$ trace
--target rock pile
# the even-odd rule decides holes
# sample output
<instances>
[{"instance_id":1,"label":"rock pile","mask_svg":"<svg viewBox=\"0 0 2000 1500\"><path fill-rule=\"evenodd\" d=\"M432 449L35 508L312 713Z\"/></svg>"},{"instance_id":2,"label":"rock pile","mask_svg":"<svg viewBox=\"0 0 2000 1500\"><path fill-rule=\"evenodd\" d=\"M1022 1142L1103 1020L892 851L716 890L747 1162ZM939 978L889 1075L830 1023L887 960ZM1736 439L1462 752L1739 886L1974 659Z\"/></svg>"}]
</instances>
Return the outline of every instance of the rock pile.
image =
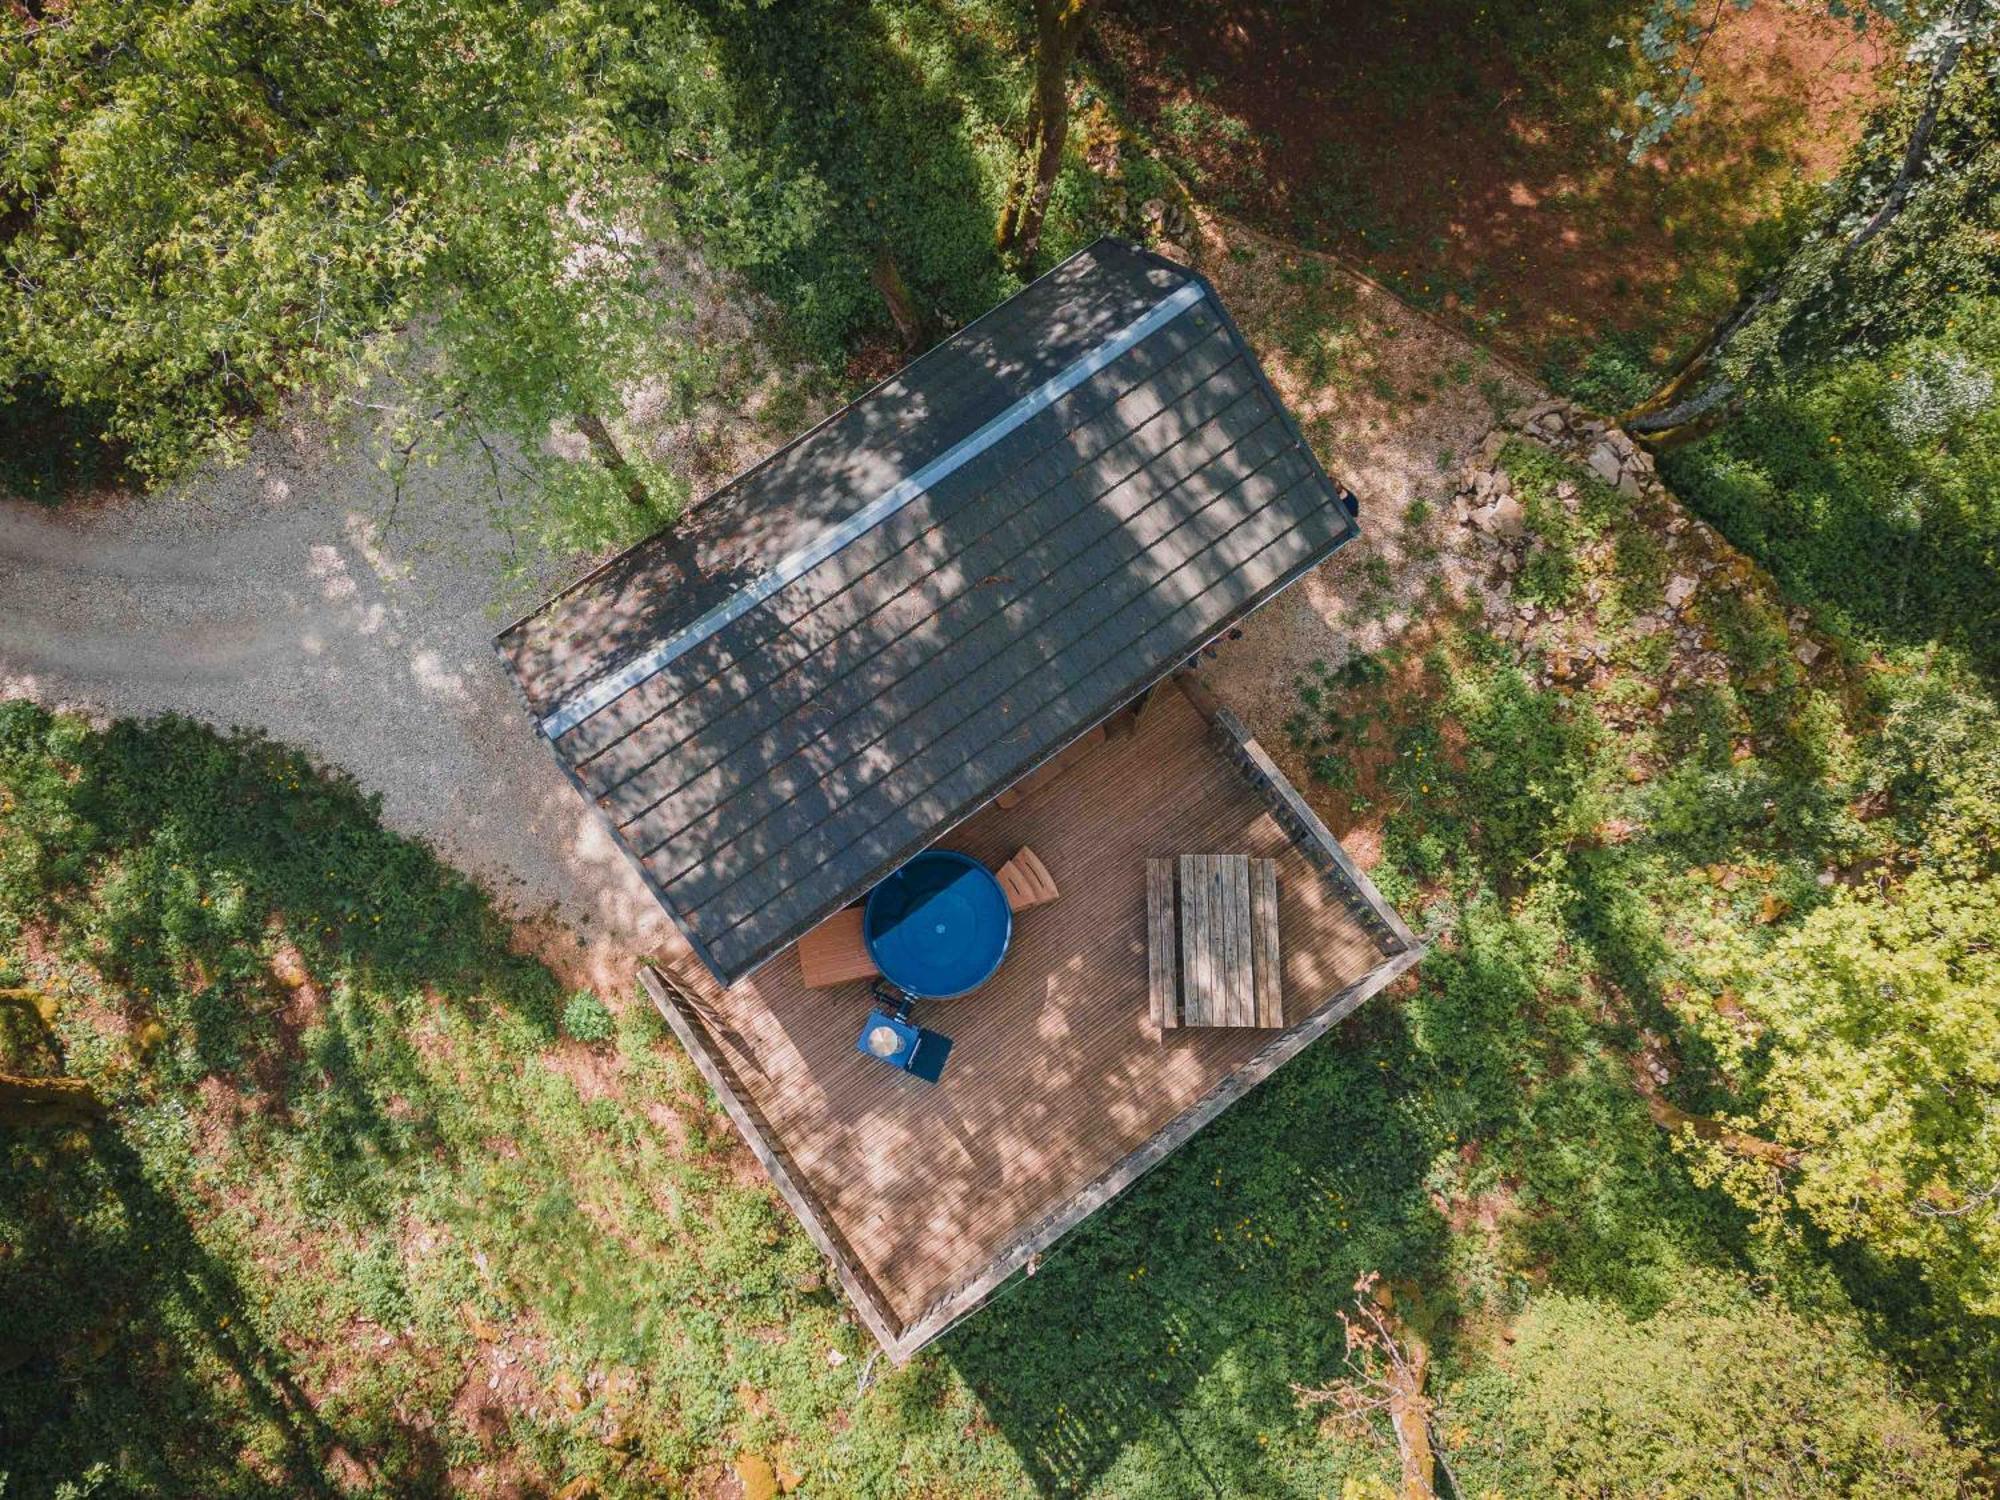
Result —
<instances>
[{"instance_id":1,"label":"rock pile","mask_svg":"<svg viewBox=\"0 0 2000 1500\"><path fill-rule=\"evenodd\" d=\"M1604 689L1612 679L1614 657L1638 655L1647 662L1647 685L1661 694L1729 681L1733 666L1705 621L1704 596L1712 587L1754 588L1755 569L1708 525L1688 514L1660 481L1652 458L1623 432L1555 398L1513 412L1486 435L1464 470L1451 503L1458 549L1486 568L1492 583L1484 601L1491 632L1516 644L1522 666L1546 687ZM1615 573L1612 541L1601 537L1581 543L1577 559L1587 574L1579 597L1557 607L1514 598L1522 568L1540 543L1500 456L1516 439L1540 446L1629 499L1636 520L1654 534L1666 561L1666 575L1656 601L1632 613L1621 589L1620 609L1607 618L1604 580ZM1792 610L1785 619L1794 659L1808 670L1826 654L1824 646L1806 637L1804 612ZM1580 513L1583 485L1563 479L1553 486L1552 497L1572 514ZM1612 722L1640 716L1646 708L1600 705Z\"/></svg>"}]
</instances>

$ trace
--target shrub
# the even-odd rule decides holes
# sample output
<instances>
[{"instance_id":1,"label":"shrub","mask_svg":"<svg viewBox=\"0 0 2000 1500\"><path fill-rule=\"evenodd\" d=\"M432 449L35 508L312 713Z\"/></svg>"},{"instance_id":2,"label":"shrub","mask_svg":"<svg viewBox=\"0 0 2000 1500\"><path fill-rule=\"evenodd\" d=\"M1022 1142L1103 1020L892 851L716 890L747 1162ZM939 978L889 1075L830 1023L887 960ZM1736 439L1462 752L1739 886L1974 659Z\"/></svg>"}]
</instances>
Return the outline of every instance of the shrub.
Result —
<instances>
[{"instance_id":1,"label":"shrub","mask_svg":"<svg viewBox=\"0 0 2000 1500\"><path fill-rule=\"evenodd\" d=\"M1466 741L1462 768L1451 778L1495 872L1501 879L1516 880L1596 822L1591 795L1600 729L1593 715L1554 692L1536 688L1514 667L1502 667L1487 674L1465 674L1455 684L1447 709L1463 729Z\"/></svg>"},{"instance_id":2,"label":"shrub","mask_svg":"<svg viewBox=\"0 0 2000 1500\"><path fill-rule=\"evenodd\" d=\"M2000 668L2000 484L2000 298L1959 298L1939 332L1892 345L1880 354L1799 369L1751 401L1739 418L1713 437L1669 456L1663 470L1676 491L1735 542L1770 567L1791 594L1807 600L1845 631L1893 645L1943 641L1961 650L1988 676Z\"/></svg>"},{"instance_id":3,"label":"shrub","mask_svg":"<svg viewBox=\"0 0 2000 1500\"><path fill-rule=\"evenodd\" d=\"M561 1025L564 1032L575 1040L593 1044L609 1041L616 1033L615 1019L600 999L591 990L583 989L574 993L565 1004L561 1018Z\"/></svg>"},{"instance_id":4,"label":"shrub","mask_svg":"<svg viewBox=\"0 0 2000 1500\"><path fill-rule=\"evenodd\" d=\"M1747 1206L1777 1217L1796 1209L1836 1242L1858 1238L1882 1254L1921 1265L1931 1283L1982 1316L2000 1313L2000 1043L2000 959L1991 939L2000 929L2000 880L1953 880L1924 869L1888 897L1871 887L1841 892L1761 952L1746 954L1732 975L1744 1024L1705 1005L1689 1007L1689 1020L1730 1063L1746 1105L1740 1124L1796 1152L1794 1165L1782 1175L1711 1146L1693 1148L1703 1177L1717 1182Z\"/></svg>"},{"instance_id":5,"label":"shrub","mask_svg":"<svg viewBox=\"0 0 2000 1500\"><path fill-rule=\"evenodd\" d=\"M1456 1416L1480 1409L1488 1442L1459 1458L1470 1493L1480 1493L1484 1467L1501 1467L1480 1451L1505 1449L1513 1474L1509 1492L1577 1496L1765 1495L1954 1496L1968 1476L1971 1456L1953 1446L1930 1415L1906 1400L1881 1362L1852 1339L1713 1277L1696 1276L1683 1294L1648 1318L1636 1322L1604 1304L1560 1294L1537 1297L1520 1321L1506 1367L1469 1382L1450 1403Z\"/></svg>"}]
</instances>

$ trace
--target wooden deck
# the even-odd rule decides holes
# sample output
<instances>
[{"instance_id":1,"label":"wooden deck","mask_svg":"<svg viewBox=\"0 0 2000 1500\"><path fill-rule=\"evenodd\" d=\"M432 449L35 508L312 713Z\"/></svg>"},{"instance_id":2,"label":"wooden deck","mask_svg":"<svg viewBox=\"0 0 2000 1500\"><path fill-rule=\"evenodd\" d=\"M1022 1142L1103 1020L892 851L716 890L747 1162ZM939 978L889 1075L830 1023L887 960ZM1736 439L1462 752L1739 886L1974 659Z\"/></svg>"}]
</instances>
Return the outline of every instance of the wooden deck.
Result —
<instances>
[{"instance_id":1,"label":"wooden deck","mask_svg":"<svg viewBox=\"0 0 2000 1500\"><path fill-rule=\"evenodd\" d=\"M932 1087L857 1054L854 1040L869 1004L866 982L810 991L790 949L725 992L692 960L672 965L671 985L654 991L804 1219L834 1256L871 1325L899 1357L976 1304L1033 1245L1056 1237L1330 1024L1335 1001L1349 1009L1415 960L1420 950L1370 885L1325 849L1284 830L1273 813L1291 789L1256 785L1259 751L1228 739L1171 680L1138 718L1010 810L990 806L938 841L997 867L1024 844L1036 850L1063 893L1057 902L1022 913L1001 972L971 997L919 1005L916 1019L956 1041L943 1081ZM1277 860L1286 1030L1160 1030L1149 1015L1146 859L1226 851Z\"/></svg>"}]
</instances>

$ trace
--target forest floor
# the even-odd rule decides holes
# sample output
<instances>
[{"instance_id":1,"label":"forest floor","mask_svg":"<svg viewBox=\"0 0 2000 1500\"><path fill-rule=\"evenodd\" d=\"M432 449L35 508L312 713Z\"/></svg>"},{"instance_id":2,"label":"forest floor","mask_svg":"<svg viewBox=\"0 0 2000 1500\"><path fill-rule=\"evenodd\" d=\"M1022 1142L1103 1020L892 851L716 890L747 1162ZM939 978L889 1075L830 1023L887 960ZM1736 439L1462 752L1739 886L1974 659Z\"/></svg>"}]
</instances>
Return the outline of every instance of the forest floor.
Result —
<instances>
[{"instance_id":1,"label":"forest floor","mask_svg":"<svg viewBox=\"0 0 2000 1500\"><path fill-rule=\"evenodd\" d=\"M1697 110L1640 163L1629 165L1611 130L1633 124L1630 98L1645 86L1628 49L1643 18L1627 0L1566 0L1527 13L1460 0L1408 0L1389 6L1332 0L1304 7L1286 0L1232 4L1112 7L1096 41L1106 84L1199 199L1303 247L1339 252L1419 306L1433 309L1534 369L1569 370L1605 339L1624 339L1655 361L1712 324L1735 295L1737 270L1790 192L1833 173L1882 91L1883 43L1819 12L1776 6L1716 7L1714 33L1702 51L1703 95Z\"/></svg>"}]
</instances>

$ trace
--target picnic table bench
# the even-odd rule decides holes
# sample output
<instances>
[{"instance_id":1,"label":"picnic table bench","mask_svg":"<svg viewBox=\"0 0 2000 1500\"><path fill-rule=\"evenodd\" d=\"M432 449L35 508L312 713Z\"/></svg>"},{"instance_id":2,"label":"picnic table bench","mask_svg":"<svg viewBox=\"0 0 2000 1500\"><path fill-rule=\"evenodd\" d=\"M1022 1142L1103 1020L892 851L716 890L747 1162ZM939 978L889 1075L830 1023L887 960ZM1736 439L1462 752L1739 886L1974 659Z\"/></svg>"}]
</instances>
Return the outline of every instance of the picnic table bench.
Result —
<instances>
[{"instance_id":1,"label":"picnic table bench","mask_svg":"<svg viewBox=\"0 0 2000 1500\"><path fill-rule=\"evenodd\" d=\"M1283 1028L1282 981L1275 861L1240 855L1183 855L1147 861L1149 991L1152 1018L1163 1030L1186 1026Z\"/></svg>"}]
</instances>

